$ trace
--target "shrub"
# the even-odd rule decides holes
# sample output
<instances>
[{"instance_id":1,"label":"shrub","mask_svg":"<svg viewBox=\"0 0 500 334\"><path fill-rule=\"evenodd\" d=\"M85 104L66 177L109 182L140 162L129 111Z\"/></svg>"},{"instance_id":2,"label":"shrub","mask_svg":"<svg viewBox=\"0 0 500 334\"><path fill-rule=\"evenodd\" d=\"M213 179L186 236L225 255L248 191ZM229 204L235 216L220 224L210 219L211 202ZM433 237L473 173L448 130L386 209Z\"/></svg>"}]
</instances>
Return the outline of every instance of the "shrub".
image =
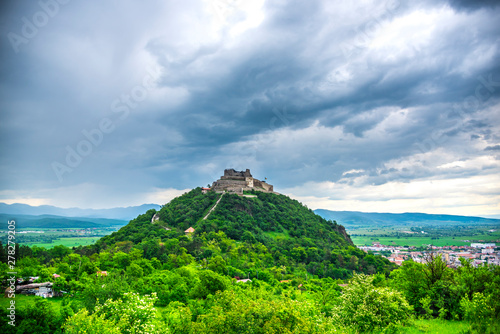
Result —
<instances>
[{"instance_id":1,"label":"shrub","mask_svg":"<svg viewBox=\"0 0 500 334\"><path fill-rule=\"evenodd\" d=\"M120 334L121 332L115 326L114 322L105 319L105 314L97 315L96 313L89 315L87 309L82 309L77 313L70 317L63 326L64 332L70 334L78 334L82 333L95 334L99 333L112 334Z\"/></svg>"},{"instance_id":2,"label":"shrub","mask_svg":"<svg viewBox=\"0 0 500 334\"><path fill-rule=\"evenodd\" d=\"M95 312L90 316L85 308L69 318L63 326L67 333L132 333L136 334L143 333L169 333L168 328L162 325L155 308L153 306L157 298L155 294L152 296L141 296L136 293L125 293L122 298L115 300L109 299L102 305L98 304L95 308Z\"/></svg>"},{"instance_id":3,"label":"shrub","mask_svg":"<svg viewBox=\"0 0 500 334\"><path fill-rule=\"evenodd\" d=\"M198 316L196 321L191 324L191 333L204 334L214 334L218 333L233 334L248 333L263 334L280 333L297 334L320 333L324 334L333 333L342 333L341 329L333 327L331 319L322 315L311 301L297 301L284 297L276 297L263 289L240 291L228 290L218 293L211 298L212 307L204 314Z\"/></svg>"},{"instance_id":4,"label":"shrub","mask_svg":"<svg viewBox=\"0 0 500 334\"><path fill-rule=\"evenodd\" d=\"M480 333L495 333L499 329L494 320L494 314L495 310L491 305L491 296L486 296L478 292L474 294L472 300L465 296L460 300L460 305L464 313L464 318L470 322L473 329Z\"/></svg>"},{"instance_id":5,"label":"shrub","mask_svg":"<svg viewBox=\"0 0 500 334\"><path fill-rule=\"evenodd\" d=\"M426 296L425 298L422 298L419 300L425 312L423 318L430 319L433 317L433 311L431 308L432 298L431 300L430 296Z\"/></svg>"},{"instance_id":6,"label":"shrub","mask_svg":"<svg viewBox=\"0 0 500 334\"><path fill-rule=\"evenodd\" d=\"M381 330L401 324L405 323L411 316L413 309L408 303L401 293L390 288L382 287L376 287L372 284L374 277L367 276L362 274L359 275L355 274L348 285L344 290L340 299L340 303L334 315L334 319L342 325L353 329L360 332L370 332L374 330Z\"/></svg>"}]
</instances>

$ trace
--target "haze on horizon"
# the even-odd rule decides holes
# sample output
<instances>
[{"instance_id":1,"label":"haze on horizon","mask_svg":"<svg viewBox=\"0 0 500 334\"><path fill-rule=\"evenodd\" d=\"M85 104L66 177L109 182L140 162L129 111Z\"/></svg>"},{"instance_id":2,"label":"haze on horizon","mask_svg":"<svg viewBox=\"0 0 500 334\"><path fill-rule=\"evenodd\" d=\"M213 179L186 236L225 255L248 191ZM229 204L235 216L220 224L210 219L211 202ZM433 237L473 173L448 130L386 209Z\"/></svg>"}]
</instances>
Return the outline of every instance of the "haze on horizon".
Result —
<instances>
[{"instance_id":1,"label":"haze on horizon","mask_svg":"<svg viewBox=\"0 0 500 334\"><path fill-rule=\"evenodd\" d=\"M500 8L496 1L439 0L435 1L364 1L356 4L348 1L236 0L137 1L95 2L48 0L30 2L7 0L0 5L1 48L0 123L0 202L87 208L125 207L147 203L163 204L191 188L213 182L222 175L224 168L249 169L257 179L267 178L277 191L297 199L312 208L353 211L438 213L489 217L500 214Z\"/></svg>"}]
</instances>

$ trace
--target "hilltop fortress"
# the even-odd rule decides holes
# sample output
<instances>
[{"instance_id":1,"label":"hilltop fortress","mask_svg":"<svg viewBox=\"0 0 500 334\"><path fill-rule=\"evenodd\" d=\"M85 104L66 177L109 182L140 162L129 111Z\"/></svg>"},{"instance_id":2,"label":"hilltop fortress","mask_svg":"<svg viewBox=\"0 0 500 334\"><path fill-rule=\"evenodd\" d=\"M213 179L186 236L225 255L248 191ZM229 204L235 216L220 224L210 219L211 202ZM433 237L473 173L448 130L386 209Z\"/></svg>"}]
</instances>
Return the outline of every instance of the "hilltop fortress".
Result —
<instances>
[{"instance_id":1,"label":"hilltop fortress","mask_svg":"<svg viewBox=\"0 0 500 334\"><path fill-rule=\"evenodd\" d=\"M211 189L217 192L225 192L223 191L231 192L239 194L243 194L243 191L249 191L254 190L273 193L273 186L263 181L253 178L248 168L246 171L237 171L233 169L225 169L224 174L221 178L213 183Z\"/></svg>"}]
</instances>

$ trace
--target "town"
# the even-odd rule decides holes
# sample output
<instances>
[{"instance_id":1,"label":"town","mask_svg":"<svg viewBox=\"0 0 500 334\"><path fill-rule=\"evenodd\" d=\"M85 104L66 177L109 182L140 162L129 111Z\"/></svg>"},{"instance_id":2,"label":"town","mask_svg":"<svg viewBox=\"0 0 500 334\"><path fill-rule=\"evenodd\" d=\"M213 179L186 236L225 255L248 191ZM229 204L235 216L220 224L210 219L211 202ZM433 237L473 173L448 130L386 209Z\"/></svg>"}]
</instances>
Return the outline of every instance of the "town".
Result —
<instances>
[{"instance_id":1,"label":"town","mask_svg":"<svg viewBox=\"0 0 500 334\"><path fill-rule=\"evenodd\" d=\"M395 264L400 265L405 261L410 260L421 263L426 263L429 254L431 253L440 255L450 268L455 268L461 266L460 258L470 259L475 267L483 264L496 265L500 265L500 249L496 247L496 243L471 243L470 246L438 246L428 245L426 249L422 250L414 246L395 246L383 245L378 242L373 242L371 246L360 246L359 248L366 252L371 252L382 255Z\"/></svg>"}]
</instances>

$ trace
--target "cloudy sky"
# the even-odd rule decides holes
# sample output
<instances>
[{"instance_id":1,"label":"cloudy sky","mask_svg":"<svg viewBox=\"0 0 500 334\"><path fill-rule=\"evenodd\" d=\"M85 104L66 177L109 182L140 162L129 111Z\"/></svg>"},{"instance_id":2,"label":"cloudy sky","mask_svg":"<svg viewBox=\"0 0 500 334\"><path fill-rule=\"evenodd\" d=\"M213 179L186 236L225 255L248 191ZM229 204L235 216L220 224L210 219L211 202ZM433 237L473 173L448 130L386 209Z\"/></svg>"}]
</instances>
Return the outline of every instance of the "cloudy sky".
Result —
<instances>
[{"instance_id":1,"label":"cloudy sky","mask_svg":"<svg viewBox=\"0 0 500 334\"><path fill-rule=\"evenodd\" d=\"M277 191L298 199L312 208L388 212L419 212L490 216L500 215L500 7L493 1L381 1L213 0L89 1L76 0L4 1L0 6L0 77L0 202L69 207L100 208L165 202L193 187L207 185L222 175L224 168L250 169L255 178L267 178Z\"/></svg>"}]
</instances>

